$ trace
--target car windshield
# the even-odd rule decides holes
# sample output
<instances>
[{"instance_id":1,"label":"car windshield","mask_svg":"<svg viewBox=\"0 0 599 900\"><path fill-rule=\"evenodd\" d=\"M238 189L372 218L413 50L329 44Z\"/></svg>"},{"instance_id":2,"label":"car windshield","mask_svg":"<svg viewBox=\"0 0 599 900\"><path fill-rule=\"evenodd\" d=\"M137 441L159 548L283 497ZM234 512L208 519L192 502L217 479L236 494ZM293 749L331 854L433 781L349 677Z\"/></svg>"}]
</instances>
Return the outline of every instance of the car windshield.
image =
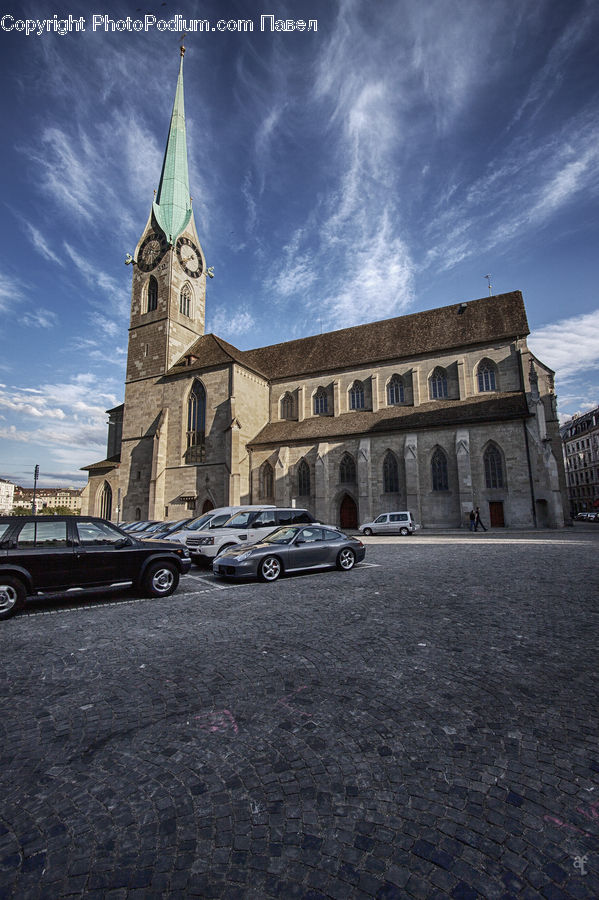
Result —
<instances>
[{"instance_id":1,"label":"car windshield","mask_svg":"<svg viewBox=\"0 0 599 900\"><path fill-rule=\"evenodd\" d=\"M298 528L288 527L284 527L278 529L263 539L263 543L287 544L291 542L298 532Z\"/></svg>"},{"instance_id":2,"label":"car windshield","mask_svg":"<svg viewBox=\"0 0 599 900\"><path fill-rule=\"evenodd\" d=\"M197 519L191 522L185 526L187 530L196 530L200 529L204 526L210 521L212 517L212 513L208 513L203 515Z\"/></svg>"},{"instance_id":3,"label":"car windshield","mask_svg":"<svg viewBox=\"0 0 599 900\"><path fill-rule=\"evenodd\" d=\"M225 527L232 528L239 528L243 529L248 527L252 519L257 517L258 513L256 511L246 510L231 517L226 523Z\"/></svg>"}]
</instances>

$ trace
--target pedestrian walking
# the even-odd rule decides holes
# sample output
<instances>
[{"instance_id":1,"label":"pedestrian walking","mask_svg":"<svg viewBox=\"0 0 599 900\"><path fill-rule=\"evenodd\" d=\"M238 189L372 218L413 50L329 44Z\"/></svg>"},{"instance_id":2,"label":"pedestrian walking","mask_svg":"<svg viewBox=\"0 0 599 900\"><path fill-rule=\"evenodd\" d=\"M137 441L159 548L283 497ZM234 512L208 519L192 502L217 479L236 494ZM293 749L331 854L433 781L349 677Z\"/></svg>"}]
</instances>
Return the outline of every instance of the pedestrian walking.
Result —
<instances>
[{"instance_id":1,"label":"pedestrian walking","mask_svg":"<svg viewBox=\"0 0 599 900\"><path fill-rule=\"evenodd\" d=\"M478 531L479 524L485 533L487 530L482 521L480 517L480 510L477 506L475 513L475 526L474 531Z\"/></svg>"},{"instance_id":2,"label":"pedestrian walking","mask_svg":"<svg viewBox=\"0 0 599 900\"><path fill-rule=\"evenodd\" d=\"M469 527L470 531L475 531L476 515L476 514L473 508L469 515Z\"/></svg>"}]
</instances>

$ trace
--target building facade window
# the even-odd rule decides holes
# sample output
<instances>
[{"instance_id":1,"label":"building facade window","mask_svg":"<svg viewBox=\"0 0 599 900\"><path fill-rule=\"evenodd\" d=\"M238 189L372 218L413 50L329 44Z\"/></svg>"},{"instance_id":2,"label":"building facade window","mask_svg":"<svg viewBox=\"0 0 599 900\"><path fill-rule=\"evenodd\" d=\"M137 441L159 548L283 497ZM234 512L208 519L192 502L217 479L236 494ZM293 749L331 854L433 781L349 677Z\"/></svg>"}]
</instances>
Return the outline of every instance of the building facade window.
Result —
<instances>
[{"instance_id":1,"label":"building facade window","mask_svg":"<svg viewBox=\"0 0 599 900\"><path fill-rule=\"evenodd\" d=\"M326 389L320 386L314 396L314 414L317 415L328 414L328 399Z\"/></svg>"},{"instance_id":2,"label":"building facade window","mask_svg":"<svg viewBox=\"0 0 599 900\"><path fill-rule=\"evenodd\" d=\"M439 446L435 451L432 457L431 463L432 491L447 491L449 488L447 455Z\"/></svg>"},{"instance_id":3,"label":"building facade window","mask_svg":"<svg viewBox=\"0 0 599 900\"><path fill-rule=\"evenodd\" d=\"M404 402L404 388L403 379L398 375L393 375L387 386L387 402L388 406L400 404Z\"/></svg>"},{"instance_id":4,"label":"building facade window","mask_svg":"<svg viewBox=\"0 0 599 900\"><path fill-rule=\"evenodd\" d=\"M273 499L274 495L274 472L270 463L267 460L262 466L260 470L260 493L261 499L265 501Z\"/></svg>"},{"instance_id":5,"label":"building facade window","mask_svg":"<svg viewBox=\"0 0 599 900\"><path fill-rule=\"evenodd\" d=\"M486 450L484 454L485 484L487 488L500 488L504 487L504 483L503 466L501 453L495 445L491 444Z\"/></svg>"},{"instance_id":6,"label":"building facade window","mask_svg":"<svg viewBox=\"0 0 599 900\"><path fill-rule=\"evenodd\" d=\"M444 369L440 367L436 367L429 379L429 389L430 399L438 399L447 398L448 394L447 383L447 375Z\"/></svg>"},{"instance_id":7,"label":"building facade window","mask_svg":"<svg viewBox=\"0 0 599 900\"><path fill-rule=\"evenodd\" d=\"M298 466L297 472L298 486L298 496L309 496L311 492L310 473L309 467L305 460L301 460Z\"/></svg>"},{"instance_id":8,"label":"building facade window","mask_svg":"<svg viewBox=\"0 0 599 900\"><path fill-rule=\"evenodd\" d=\"M100 517L110 520L112 513L112 490L110 484L105 481L103 485L100 500Z\"/></svg>"},{"instance_id":9,"label":"building facade window","mask_svg":"<svg viewBox=\"0 0 599 900\"><path fill-rule=\"evenodd\" d=\"M179 301L179 312L187 317L191 317L191 302L192 294L190 285L186 283L181 289Z\"/></svg>"},{"instance_id":10,"label":"building facade window","mask_svg":"<svg viewBox=\"0 0 599 900\"><path fill-rule=\"evenodd\" d=\"M361 381L355 381L351 387L349 393L349 406L350 410L355 410L364 409L364 387Z\"/></svg>"},{"instance_id":11,"label":"building facade window","mask_svg":"<svg viewBox=\"0 0 599 900\"><path fill-rule=\"evenodd\" d=\"M280 415L281 419L292 419L294 416L294 404L292 395L288 392L286 392L281 399L280 404Z\"/></svg>"},{"instance_id":12,"label":"building facade window","mask_svg":"<svg viewBox=\"0 0 599 900\"><path fill-rule=\"evenodd\" d=\"M487 360L482 360L477 369L478 391L482 392L496 391L496 373L494 364Z\"/></svg>"},{"instance_id":13,"label":"building facade window","mask_svg":"<svg viewBox=\"0 0 599 900\"><path fill-rule=\"evenodd\" d=\"M157 309L158 301L158 282L154 276L150 276L148 283L147 300L147 311L149 312Z\"/></svg>"},{"instance_id":14,"label":"building facade window","mask_svg":"<svg viewBox=\"0 0 599 900\"><path fill-rule=\"evenodd\" d=\"M384 493L397 493L399 490L399 469L397 459L395 455L392 451L387 451L383 464L383 489Z\"/></svg>"},{"instance_id":15,"label":"building facade window","mask_svg":"<svg viewBox=\"0 0 599 900\"><path fill-rule=\"evenodd\" d=\"M206 395L204 387L200 381L195 380L191 389L188 400L187 411L186 452L185 456L187 462L196 463L205 461L205 429Z\"/></svg>"},{"instance_id":16,"label":"building facade window","mask_svg":"<svg viewBox=\"0 0 599 900\"><path fill-rule=\"evenodd\" d=\"M340 483L355 483L356 479L356 468L354 459L350 454L346 452L341 459L340 468Z\"/></svg>"}]
</instances>

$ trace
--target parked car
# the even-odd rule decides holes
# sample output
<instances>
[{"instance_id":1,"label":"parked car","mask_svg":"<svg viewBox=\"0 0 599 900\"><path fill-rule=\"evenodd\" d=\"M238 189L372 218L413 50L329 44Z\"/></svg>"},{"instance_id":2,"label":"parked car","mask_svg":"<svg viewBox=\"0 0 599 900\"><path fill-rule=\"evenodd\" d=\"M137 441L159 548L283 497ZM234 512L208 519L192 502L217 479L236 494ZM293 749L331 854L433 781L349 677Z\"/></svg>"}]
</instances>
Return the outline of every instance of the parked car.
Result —
<instances>
[{"instance_id":1,"label":"parked car","mask_svg":"<svg viewBox=\"0 0 599 900\"><path fill-rule=\"evenodd\" d=\"M239 505L237 506L227 506L213 509L192 520L186 525L172 533L171 539L186 544L188 537L192 537L197 536L197 532L215 529L222 527L226 524L233 514L243 510L262 510L266 508L274 508L263 505Z\"/></svg>"},{"instance_id":2,"label":"parked car","mask_svg":"<svg viewBox=\"0 0 599 900\"><path fill-rule=\"evenodd\" d=\"M221 552L232 546L244 543L256 543L280 526L295 524L307 524L314 523L316 519L305 509L270 507L247 508L235 514L219 529L209 534L200 531L196 536L188 536L187 544L192 560L198 564L208 563Z\"/></svg>"},{"instance_id":3,"label":"parked car","mask_svg":"<svg viewBox=\"0 0 599 900\"><path fill-rule=\"evenodd\" d=\"M277 529L258 543L236 545L221 552L213 562L213 570L216 575L228 578L258 577L262 581L271 582L289 572L335 567L347 571L365 558L365 548L362 542L331 527L319 525L289 525Z\"/></svg>"},{"instance_id":4,"label":"parked car","mask_svg":"<svg viewBox=\"0 0 599 900\"><path fill-rule=\"evenodd\" d=\"M56 594L75 588L89 588L130 582L143 596L162 597L172 594L178 586L180 575L189 572L191 561L187 549L171 542L145 543L100 517L66 516L51 516L0 517L0 620L9 617L25 604L26 598L49 593Z\"/></svg>"},{"instance_id":5,"label":"parked car","mask_svg":"<svg viewBox=\"0 0 599 900\"><path fill-rule=\"evenodd\" d=\"M141 532L140 538L144 540L155 539L164 539L174 533L179 531L189 523L193 521L193 517L172 522L167 521L155 524L154 526Z\"/></svg>"},{"instance_id":6,"label":"parked car","mask_svg":"<svg viewBox=\"0 0 599 900\"><path fill-rule=\"evenodd\" d=\"M390 512L381 514L374 520L359 526L359 531L365 535L398 533L402 535L409 535L413 534L417 527L410 511L400 511L398 512Z\"/></svg>"}]
</instances>

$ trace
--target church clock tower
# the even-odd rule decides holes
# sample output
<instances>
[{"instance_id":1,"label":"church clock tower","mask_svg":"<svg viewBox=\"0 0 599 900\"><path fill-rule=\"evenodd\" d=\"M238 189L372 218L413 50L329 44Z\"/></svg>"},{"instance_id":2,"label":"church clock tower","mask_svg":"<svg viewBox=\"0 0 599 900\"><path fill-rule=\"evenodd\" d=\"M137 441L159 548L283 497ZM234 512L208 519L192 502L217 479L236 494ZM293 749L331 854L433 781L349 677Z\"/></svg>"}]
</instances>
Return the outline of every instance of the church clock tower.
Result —
<instances>
[{"instance_id":1,"label":"church clock tower","mask_svg":"<svg viewBox=\"0 0 599 900\"><path fill-rule=\"evenodd\" d=\"M206 264L196 231L189 188L183 84L183 59L185 48L181 47L180 66L168 137L159 184L147 223L133 256L126 261L133 264L133 279L126 384L154 378L165 373L204 332L205 316Z\"/></svg>"}]
</instances>

